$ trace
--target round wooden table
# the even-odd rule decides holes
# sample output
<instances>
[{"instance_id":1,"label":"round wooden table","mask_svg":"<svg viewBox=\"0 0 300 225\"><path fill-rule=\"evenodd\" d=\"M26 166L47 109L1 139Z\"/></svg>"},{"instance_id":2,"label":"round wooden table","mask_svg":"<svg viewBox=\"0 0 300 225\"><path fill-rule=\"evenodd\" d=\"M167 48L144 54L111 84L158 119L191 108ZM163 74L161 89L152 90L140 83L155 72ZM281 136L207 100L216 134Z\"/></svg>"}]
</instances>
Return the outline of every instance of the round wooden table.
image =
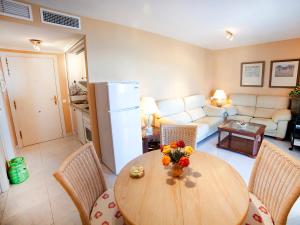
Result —
<instances>
[{"instance_id":1,"label":"round wooden table","mask_svg":"<svg viewBox=\"0 0 300 225\"><path fill-rule=\"evenodd\" d=\"M161 163L162 153L158 150L142 155L128 163L122 170L117 178L114 189L116 202L127 224L136 225L232 225L242 224L247 214L249 203L249 195L247 187L240 175L226 162L211 155L204 153L196 152L190 157L191 163L189 167L185 169L183 177L178 179L171 176L170 167L165 168ZM138 179L134 179L129 176L130 167L134 165L140 165L144 167L145 173L144 177Z\"/></svg>"}]
</instances>

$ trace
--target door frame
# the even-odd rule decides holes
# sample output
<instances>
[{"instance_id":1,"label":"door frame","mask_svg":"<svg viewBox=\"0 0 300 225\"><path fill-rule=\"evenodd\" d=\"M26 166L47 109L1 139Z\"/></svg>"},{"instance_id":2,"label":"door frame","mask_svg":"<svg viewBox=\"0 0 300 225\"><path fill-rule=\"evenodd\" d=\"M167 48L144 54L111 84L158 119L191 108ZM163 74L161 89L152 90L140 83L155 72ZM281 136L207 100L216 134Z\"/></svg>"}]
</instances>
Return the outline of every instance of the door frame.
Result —
<instances>
[{"instance_id":1,"label":"door frame","mask_svg":"<svg viewBox=\"0 0 300 225\"><path fill-rule=\"evenodd\" d=\"M59 101L58 107L60 119L60 123L62 131L62 137L66 137L65 118L64 119L63 108L63 104L61 95L59 77L58 68L57 57L56 55L44 54L32 54L22 53L4 52L0 52L0 56L4 75L4 80L7 86L7 82L5 79L7 75L8 77L8 71L6 62L6 58L9 57L33 58L50 58L53 60L55 77L55 82L56 90L58 98L58 103ZM14 125L17 138L17 147L24 147L23 142L20 136L19 129L20 131L19 125L17 121L17 118L15 109L9 96L9 90L7 89L9 104L11 109L13 120Z\"/></svg>"}]
</instances>

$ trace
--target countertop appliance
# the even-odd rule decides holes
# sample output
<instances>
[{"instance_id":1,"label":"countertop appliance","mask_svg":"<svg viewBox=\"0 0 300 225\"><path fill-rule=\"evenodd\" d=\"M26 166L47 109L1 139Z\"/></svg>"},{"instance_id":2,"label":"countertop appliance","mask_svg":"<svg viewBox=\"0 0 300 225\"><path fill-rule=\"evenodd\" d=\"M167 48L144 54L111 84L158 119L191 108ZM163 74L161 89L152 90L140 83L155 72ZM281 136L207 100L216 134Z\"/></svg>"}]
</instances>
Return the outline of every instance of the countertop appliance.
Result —
<instances>
[{"instance_id":1,"label":"countertop appliance","mask_svg":"<svg viewBox=\"0 0 300 225\"><path fill-rule=\"evenodd\" d=\"M116 174L118 174L122 168L124 166L131 160L143 153L142 146L141 121L140 107L139 86L138 82L128 81L121 82L106 82L96 83L95 87L98 124L101 148L102 162Z\"/></svg>"}]
</instances>

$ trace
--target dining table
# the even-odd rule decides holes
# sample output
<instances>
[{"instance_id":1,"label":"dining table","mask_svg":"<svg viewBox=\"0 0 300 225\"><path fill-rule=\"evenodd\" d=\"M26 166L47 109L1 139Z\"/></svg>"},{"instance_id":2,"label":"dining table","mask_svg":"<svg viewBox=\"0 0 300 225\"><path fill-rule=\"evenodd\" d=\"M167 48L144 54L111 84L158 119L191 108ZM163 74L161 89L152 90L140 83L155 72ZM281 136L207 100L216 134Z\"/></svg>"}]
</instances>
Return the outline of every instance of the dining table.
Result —
<instances>
[{"instance_id":1,"label":"dining table","mask_svg":"<svg viewBox=\"0 0 300 225\"><path fill-rule=\"evenodd\" d=\"M144 154L130 161L121 171L117 177L114 188L115 198L117 204L126 224L129 225L238 225L243 223L246 217L249 205L249 194L248 189L243 179L233 167L223 160L217 157L207 153L196 151L190 157L190 165L184 168L184 172L182 176L178 178L172 177L171 165L164 167L161 162L162 154L158 149ZM144 176L140 178L133 178L129 175L131 166L142 166L144 169Z\"/></svg>"}]
</instances>

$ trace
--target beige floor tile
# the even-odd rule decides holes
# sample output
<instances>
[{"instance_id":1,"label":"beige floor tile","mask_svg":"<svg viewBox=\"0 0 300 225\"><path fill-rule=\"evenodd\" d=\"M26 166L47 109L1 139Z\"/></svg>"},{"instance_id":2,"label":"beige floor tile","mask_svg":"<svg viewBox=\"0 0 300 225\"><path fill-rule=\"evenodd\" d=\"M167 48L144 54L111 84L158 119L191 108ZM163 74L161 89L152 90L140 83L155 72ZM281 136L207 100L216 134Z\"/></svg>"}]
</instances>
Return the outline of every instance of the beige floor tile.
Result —
<instances>
[{"instance_id":1,"label":"beige floor tile","mask_svg":"<svg viewBox=\"0 0 300 225\"><path fill-rule=\"evenodd\" d=\"M10 195L12 195L24 193L33 189L41 188L45 187L45 183L44 178L45 180L45 175L42 170L35 172L37 173L33 173L31 172L33 171L29 170L29 177L27 180L20 184L12 185L11 186L9 190Z\"/></svg>"},{"instance_id":2,"label":"beige floor tile","mask_svg":"<svg viewBox=\"0 0 300 225\"><path fill-rule=\"evenodd\" d=\"M71 213L77 212L77 209L73 203L71 199L67 194L68 193L60 193L62 194L57 194L55 197L51 198L50 199L50 203L53 215L54 223L55 223L58 221L63 221L65 217Z\"/></svg>"},{"instance_id":3,"label":"beige floor tile","mask_svg":"<svg viewBox=\"0 0 300 225\"><path fill-rule=\"evenodd\" d=\"M0 196L0 225L1 223L1 222L3 215L6 203L7 197L7 193L9 192L4 192L6 193L1 193Z\"/></svg>"},{"instance_id":4,"label":"beige floor tile","mask_svg":"<svg viewBox=\"0 0 300 225\"><path fill-rule=\"evenodd\" d=\"M54 198L58 195L66 193L62 186L58 183L54 177L49 177L51 178L48 178L46 182L46 186L49 196L50 199Z\"/></svg>"},{"instance_id":5,"label":"beige floor tile","mask_svg":"<svg viewBox=\"0 0 300 225\"><path fill-rule=\"evenodd\" d=\"M15 215L21 213L26 210L30 208L34 207L42 203L43 202L48 201L48 194L45 185L44 185L22 192L10 192L10 190L9 190L5 208L3 216L3 219L14 216Z\"/></svg>"},{"instance_id":6,"label":"beige floor tile","mask_svg":"<svg viewBox=\"0 0 300 225\"><path fill-rule=\"evenodd\" d=\"M4 218L3 219L1 224L4 225L49 225L53 224L53 219L51 214L51 210L48 199L34 206L20 212L12 216Z\"/></svg>"},{"instance_id":7,"label":"beige floor tile","mask_svg":"<svg viewBox=\"0 0 300 225\"><path fill-rule=\"evenodd\" d=\"M108 188L113 188L116 178L116 175L112 173L113 172L109 170L111 169L109 169L103 164L102 163L102 168L104 175L104 179L105 177L106 184Z\"/></svg>"},{"instance_id":8,"label":"beige floor tile","mask_svg":"<svg viewBox=\"0 0 300 225\"><path fill-rule=\"evenodd\" d=\"M82 225L80 217L78 212L77 211L73 211L71 212L65 213L64 217L58 219L54 221L54 225Z\"/></svg>"}]
</instances>

